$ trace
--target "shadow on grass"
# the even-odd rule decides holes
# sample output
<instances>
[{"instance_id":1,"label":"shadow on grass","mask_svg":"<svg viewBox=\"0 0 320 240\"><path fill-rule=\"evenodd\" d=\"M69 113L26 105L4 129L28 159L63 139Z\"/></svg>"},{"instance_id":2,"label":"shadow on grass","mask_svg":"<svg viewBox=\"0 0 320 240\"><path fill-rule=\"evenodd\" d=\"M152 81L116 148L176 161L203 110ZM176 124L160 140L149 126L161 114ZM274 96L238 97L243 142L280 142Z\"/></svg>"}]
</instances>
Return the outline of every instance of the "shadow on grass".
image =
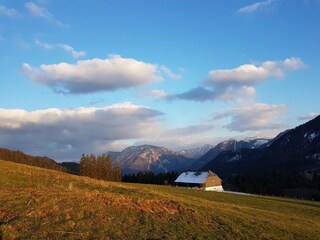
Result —
<instances>
[{"instance_id":1,"label":"shadow on grass","mask_svg":"<svg viewBox=\"0 0 320 240\"><path fill-rule=\"evenodd\" d=\"M3 235L2 226L9 223L14 220L18 218L18 215L12 212L5 210L7 209L1 209L0 207L0 240L4 239L3 238Z\"/></svg>"},{"instance_id":2,"label":"shadow on grass","mask_svg":"<svg viewBox=\"0 0 320 240\"><path fill-rule=\"evenodd\" d=\"M4 223L5 222L0 222L0 240L4 239L3 238L2 230L1 227Z\"/></svg>"}]
</instances>

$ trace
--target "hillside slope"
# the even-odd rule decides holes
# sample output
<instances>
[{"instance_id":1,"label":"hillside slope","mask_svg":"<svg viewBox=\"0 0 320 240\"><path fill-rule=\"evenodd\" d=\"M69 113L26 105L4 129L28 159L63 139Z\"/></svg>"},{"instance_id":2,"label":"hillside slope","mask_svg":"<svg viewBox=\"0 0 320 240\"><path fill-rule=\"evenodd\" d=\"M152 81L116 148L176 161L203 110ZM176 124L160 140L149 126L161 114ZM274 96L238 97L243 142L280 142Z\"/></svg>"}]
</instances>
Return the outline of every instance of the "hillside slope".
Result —
<instances>
[{"instance_id":1,"label":"hillside slope","mask_svg":"<svg viewBox=\"0 0 320 240\"><path fill-rule=\"evenodd\" d=\"M9 162L0 160L0 238L7 239L214 239L317 239L320 233L320 203L267 197L245 196L223 193L216 193L162 186L130 184L105 182L54 171Z\"/></svg>"},{"instance_id":2,"label":"hillside slope","mask_svg":"<svg viewBox=\"0 0 320 240\"><path fill-rule=\"evenodd\" d=\"M68 170L61 165L60 165L52 159L48 158L49 157L32 156L24 153L20 151L17 151L4 148L0 148L0 159L13 162L25 164L39 167L54 170L67 172L66 171Z\"/></svg>"}]
</instances>

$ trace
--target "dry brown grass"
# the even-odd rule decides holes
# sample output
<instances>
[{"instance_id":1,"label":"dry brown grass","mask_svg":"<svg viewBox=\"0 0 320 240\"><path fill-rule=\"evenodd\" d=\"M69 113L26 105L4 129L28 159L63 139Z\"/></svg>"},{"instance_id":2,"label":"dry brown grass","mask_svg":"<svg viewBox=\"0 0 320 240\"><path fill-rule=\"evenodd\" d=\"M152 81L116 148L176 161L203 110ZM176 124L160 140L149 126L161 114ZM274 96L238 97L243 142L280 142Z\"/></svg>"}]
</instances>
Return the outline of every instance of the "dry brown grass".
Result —
<instances>
[{"instance_id":1,"label":"dry brown grass","mask_svg":"<svg viewBox=\"0 0 320 240\"><path fill-rule=\"evenodd\" d=\"M0 235L4 239L182 239L277 239L317 239L320 234L320 204L312 202L288 200L289 199L243 196L197 191L159 186L106 182L33 167L0 161Z\"/></svg>"}]
</instances>

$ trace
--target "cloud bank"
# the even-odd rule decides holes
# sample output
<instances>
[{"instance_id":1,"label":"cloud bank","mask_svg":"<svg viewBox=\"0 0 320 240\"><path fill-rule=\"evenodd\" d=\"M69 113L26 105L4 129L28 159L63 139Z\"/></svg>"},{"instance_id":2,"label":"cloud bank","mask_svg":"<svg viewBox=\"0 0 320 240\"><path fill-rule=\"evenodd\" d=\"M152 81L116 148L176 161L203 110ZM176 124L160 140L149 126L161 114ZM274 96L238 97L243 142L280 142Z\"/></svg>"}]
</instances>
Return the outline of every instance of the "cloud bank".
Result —
<instances>
[{"instance_id":1,"label":"cloud bank","mask_svg":"<svg viewBox=\"0 0 320 240\"><path fill-rule=\"evenodd\" d=\"M274 77L280 78L285 76L286 72L300 69L306 66L300 58L292 57L281 61L266 61L259 64L245 64L235 68L214 70L209 71L208 76L204 81L203 79L201 86L189 90L179 94L168 94L163 98L169 100L179 99L203 102L203 101L226 100L231 100L237 97L252 96L256 93L254 86L255 85L269 78Z\"/></svg>"},{"instance_id":2,"label":"cloud bank","mask_svg":"<svg viewBox=\"0 0 320 240\"><path fill-rule=\"evenodd\" d=\"M102 153L112 150L121 150L129 145L150 144L167 147L171 149L179 149L189 147L199 146L209 143L217 143L220 139L215 138L211 132L215 127L211 124L206 124L192 125L176 128L172 128L165 125L161 120L163 113L158 111L144 106L140 106L129 103L122 103L104 107L95 107L68 109L60 109L54 108L42 110L30 111L19 109L0 109L0 146L8 148L21 150L34 155L48 156L58 161L67 161L71 160L76 161L80 159L82 153Z\"/></svg>"},{"instance_id":3,"label":"cloud bank","mask_svg":"<svg viewBox=\"0 0 320 240\"><path fill-rule=\"evenodd\" d=\"M26 63L22 65L22 72L29 78L35 82L46 85L54 89L55 91L70 94L88 93L100 91L112 91L127 88L150 84L150 83L162 80L161 76L156 65L142 62L131 58L123 58L118 55L113 55L106 59L98 59L98 58L87 60L77 61L76 64L62 63L50 65L42 65L38 68L32 67Z\"/></svg>"},{"instance_id":4,"label":"cloud bank","mask_svg":"<svg viewBox=\"0 0 320 240\"><path fill-rule=\"evenodd\" d=\"M214 116L214 120L225 118L227 117L231 119L231 122L224 126L229 130L242 132L247 131L267 130L272 129L279 129L285 126L274 121L287 110L287 105L270 105L263 103L247 103L245 104L241 104L239 107L227 110Z\"/></svg>"},{"instance_id":5,"label":"cloud bank","mask_svg":"<svg viewBox=\"0 0 320 240\"><path fill-rule=\"evenodd\" d=\"M204 82L208 85L216 86L217 85L252 85L262 81L269 77L283 77L286 70L296 70L304 67L305 65L300 58L292 57L293 58L288 58L282 61L266 61L259 65L249 64L242 65L236 68L231 69L215 70L210 71L208 78Z\"/></svg>"},{"instance_id":6,"label":"cloud bank","mask_svg":"<svg viewBox=\"0 0 320 240\"><path fill-rule=\"evenodd\" d=\"M157 125L158 117L164 113L143 106L139 106L128 103L122 103L100 108L95 108L57 109L56 108L33 111L27 111L19 109L0 109L0 146L15 149L19 149L32 154L41 155L48 155L58 160L78 160L82 153L105 152L109 150L108 147L112 142L121 140L136 139L146 136L151 135Z\"/></svg>"},{"instance_id":7,"label":"cloud bank","mask_svg":"<svg viewBox=\"0 0 320 240\"><path fill-rule=\"evenodd\" d=\"M211 144L215 144L221 141L223 138L215 136L212 130L214 129L214 125L210 123L206 124L199 123L201 124L190 125L182 127L173 128L166 126L161 126L153 131L152 135L149 136L135 142L135 145L148 144L166 147L172 150L177 150L202 146L209 143Z\"/></svg>"}]
</instances>

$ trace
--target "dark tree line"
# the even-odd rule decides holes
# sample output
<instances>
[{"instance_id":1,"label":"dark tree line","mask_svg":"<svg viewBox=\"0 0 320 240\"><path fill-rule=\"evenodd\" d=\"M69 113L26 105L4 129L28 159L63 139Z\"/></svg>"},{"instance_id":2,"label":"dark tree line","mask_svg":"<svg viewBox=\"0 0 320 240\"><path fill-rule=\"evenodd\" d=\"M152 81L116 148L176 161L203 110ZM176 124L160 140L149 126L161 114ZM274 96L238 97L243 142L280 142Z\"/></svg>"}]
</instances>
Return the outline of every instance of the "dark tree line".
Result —
<instances>
[{"instance_id":1,"label":"dark tree line","mask_svg":"<svg viewBox=\"0 0 320 240\"><path fill-rule=\"evenodd\" d=\"M7 149L1 148L0 149L0 159L3 160L19 163L24 164L35 166L48 169L60 171L68 171L63 167L61 166L53 160L47 157L41 157L28 155L20 151L15 151Z\"/></svg>"},{"instance_id":2,"label":"dark tree line","mask_svg":"<svg viewBox=\"0 0 320 240\"><path fill-rule=\"evenodd\" d=\"M237 191L242 192L256 194L281 196L299 198L309 199L320 201L320 175L316 173L313 174L312 180L308 180L300 173L292 171L284 172L275 171L267 173L258 175L250 174L234 175L224 179L223 185L225 190Z\"/></svg>"},{"instance_id":3,"label":"dark tree line","mask_svg":"<svg viewBox=\"0 0 320 240\"><path fill-rule=\"evenodd\" d=\"M80 175L80 164L76 162L62 162L58 164L67 169L67 172L75 175Z\"/></svg>"},{"instance_id":4,"label":"dark tree line","mask_svg":"<svg viewBox=\"0 0 320 240\"><path fill-rule=\"evenodd\" d=\"M141 172L130 174L124 175L122 179L123 182L142 183L147 184L169 185L173 185L175 180L179 175L178 171L173 171L171 172L154 174L153 172Z\"/></svg>"},{"instance_id":5,"label":"dark tree line","mask_svg":"<svg viewBox=\"0 0 320 240\"><path fill-rule=\"evenodd\" d=\"M83 154L80 160L80 175L85 176L87 176L98 179L110 181L121 181L121 169L119 164L117 161L113 166L111 157L109 155L105 154L100 155L96 156L93 154L89 155L85 155Z\"/></svg>"}]
</instances>

